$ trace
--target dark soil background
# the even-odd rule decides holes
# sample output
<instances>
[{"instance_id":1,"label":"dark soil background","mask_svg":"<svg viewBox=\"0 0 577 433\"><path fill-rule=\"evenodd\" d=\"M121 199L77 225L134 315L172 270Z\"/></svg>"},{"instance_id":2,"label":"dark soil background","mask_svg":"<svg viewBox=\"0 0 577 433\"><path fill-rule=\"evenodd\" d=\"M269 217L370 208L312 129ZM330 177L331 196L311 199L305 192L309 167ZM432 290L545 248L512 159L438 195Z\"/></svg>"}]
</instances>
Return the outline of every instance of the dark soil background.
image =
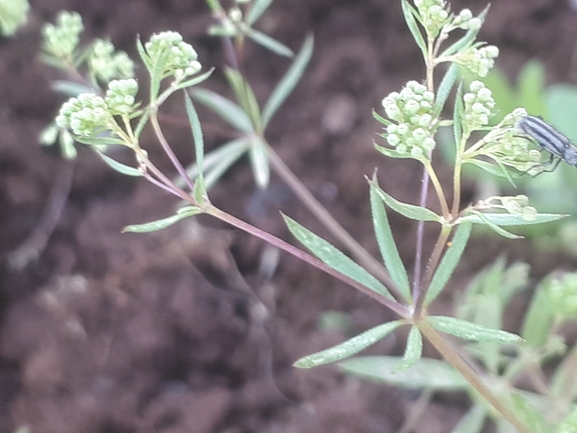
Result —
<instances>
[{"instance_id":1,"label":"dark soil background","mask_svg":"<svg viewBox=\"0 0 577 433\"><path fill-rule=\"evenodd\" d=\"M0 40L0 384L0 433L28 425L32 433L130 433L134 432L191 433L300 433L386 433L399 431L418 395L346 377L334 365L305 371L290 366L300 356L325 348L365 329L393 318L390 312L342 284L285 255L278 256L259 241L203 218L148 235L119 234L124 226L169 215L178 203L150 184L113 173L94 154L83 150L74 164L65 162L38 146L37 134L51 120L62 101L50 88L49 81L60 76L39 61L39 29L61 9L77 10L84 18L87 39L107 36L119 47L135 55L134 37L168 29L179 31L195 46L205 67L223 67L220 41L205 36L212 19L203 0L49 0L33 2L31 22L13 38ZM376 252L367 204L368 190L364 176L378 167L382 188L407 201L417 201L421 169L415 163L380 158L371 146L379 127L370 114L386 94L401 87L409 79L421 79L424 67L403 21L398 0L277 0L258 27L298 51L308 31L315 33L315 52L305 77L274 120L267 137L286 162L353 235L371 251ZM496 0L491 9L480 38L500 47L499 64L512 78L531 57L544 61L550 82L575 82L577 71L577 15L565 0ZM290 239L278 213L279 208L321 234L326 234L274 176L268 191L256 191L246 163L236 167L211 193L215 204L286 239ZM452 286L461 289L475 272L492 261L507 246L510 259L529 261L538 277L560 264L575 266L565 258L539 255L526 241L504 242L494 236L472 241ZM263 102L290 63L248 43L245 72ZM465 396L436 396L411 432L448 433L468 407ZM35 230L42 232L52 205L60 199L67 200L53 232L37 259L15 267L14 252ZM167 104L166 130L180 157L189 162L192 156L188 133L178 122L184 117L180 101ZM230 138L231 131L209 113L202 112L208 150ZM414 225L391 215L405 263L411 267ZM317 324L323 312L333 310L345 312L351 321L347 332L323 331ZM399 355L403 348L401 335L375 345L369 353ZM461 0L453 2L454 11L468 6L477 14L485 2ZM225 91L224 79L218 69L208 85ZM451 297L446 295L434 308L450 312ZM474 196L474 182L467 184L464 201ZM512 330L519 320L518 312L510 316Z\"/></svg>"}]
</instances>

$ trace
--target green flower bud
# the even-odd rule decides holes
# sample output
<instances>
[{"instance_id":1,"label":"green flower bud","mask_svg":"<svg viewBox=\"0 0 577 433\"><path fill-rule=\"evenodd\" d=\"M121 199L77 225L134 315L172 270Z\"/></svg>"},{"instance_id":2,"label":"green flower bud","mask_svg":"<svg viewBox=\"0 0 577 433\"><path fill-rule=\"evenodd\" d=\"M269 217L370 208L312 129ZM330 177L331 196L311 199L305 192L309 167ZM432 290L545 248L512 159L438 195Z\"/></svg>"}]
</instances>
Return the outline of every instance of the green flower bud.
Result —
<instances>
[{"instance_id":1,"label":"green flower bud","mask_svg":"<svg viewBox=\"0 0 577 433\"><path fill-rule=\"evenodd\" d=\"M427 34L431 37L436 37L444 26L448 24L449 14L448 7L445 0L415 0L414 3L420 15Z\"/></svg>"},{"instance_id":2,"label":"green flower bud","mask_svg":"<svg viewBox=\"0 0 577 433\"><path fill-rule=\"evenodd\" d=\"M109 83L108 89L106 92L105 101L112 115L128 115L135 109L135 96L138 90L138 82L134 79L126 79L124 80L114 80Z\"/></svg>"},{"instance_id":3,"label":"green flower bud","mask_svg":"<svg viewBox=\"0 0 577 433\"><path fill-rule=\"evenodd\" d=\"M401 141L398 135L394 134L390 134L387 136L387 140L389 144L393 147L396 147Z\"/></svg>"},{"instance_id":4,"label":"green flower bud","mask_svg":"<svg viewBox=\"0 0 577 433\"><path fill-rule=\"evenodd\" d=\"M197 73L201 70L201 65L198 61L197 53L191 45L185 42L180 34L176 32L167 31L158 34L154 34L145 45L145 49L153 65L160 61L164 63L162 73L163 77L174 75L176 79L180 80Z\"/></svg>"},{"instance_id":5,"label":"green flower bud","mask_svg":"<svg viewBox=\"0 0 577 433\"><path fill-rule=\"evenodd\" d=\"M488 124L495 104L490 90L486 88L484 84L480 81L473 81L470 85L470 92L466 93L463 97L465 112L465 117L467 121L467 127L472 131Z\"/></svg>"},{"instance_id":6,"label":"green flower bud","mask_svg":"<svg viewBox=\"0 0 577 433\"><path fill-rule=\"evenodd\" d=\"M109 129L113 123L113 119L103 98L94 94L88 93L79 95L77 98L72 98L63 105L55 121L60 128L69 129L76 135L86 137L97 134L100 131Z\"/></svg>"},{"instance_id":7,"label":"green flower bud","mask_svg":"<svg viewBox=\"0 0 577 433\"><path fill-rule=\"evenodd\" d=\"M94 77L104 83L107 83L115 78L129 78L134 76L134 63L124 51L115 51L114 45L109 41L98 39L93 44L90 54L87 60L89 68Z\"/></svg>"},{"instance_id":8,"label":"green flower bud","mask_svg":"<svg viewBox=\"0 0 577 433\"><path fill-rule=\"evenodd\" d=\"M390 146L394 147L396 154L419 159L426 157L435 146L435 142L432 137L434 133L433 114L433 108L434 94L427 90L426 86L415 81L409 81L400 92L393 92L383 99L382 104L388 118L395 123L387 124L385 137Z\"/></svg>"},{"instance_id":9,"label":"green flower bud","mask_svg":"<svg viewBox=\"0 0 577 433\"><path fill-rule=\"evenodd\" d=\"M453 61L467 69L473 74L481 77L485 77L494 65L494 59L498 56L499 52L498 48L494 46L487 46L479 48L473 46L466 50L457 54L452 57Z\"/></svg>"}]
</instances>

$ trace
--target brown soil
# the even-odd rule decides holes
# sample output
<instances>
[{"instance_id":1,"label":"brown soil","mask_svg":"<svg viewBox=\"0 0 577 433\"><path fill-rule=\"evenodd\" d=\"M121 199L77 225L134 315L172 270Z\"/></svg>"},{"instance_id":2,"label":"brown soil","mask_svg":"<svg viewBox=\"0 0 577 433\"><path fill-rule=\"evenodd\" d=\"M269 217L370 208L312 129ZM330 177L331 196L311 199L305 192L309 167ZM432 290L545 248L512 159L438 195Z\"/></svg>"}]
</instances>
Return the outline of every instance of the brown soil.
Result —
<instances>
[{"instance_id":1,"label":"brown soil","mask_svg":"<svg viewBox=\"0 0 577 433\"><path fill-rule=\"evenodd\" d=\"M322 312L335 309L349 315L352 334L393 318L392 314L344 285L283 254L277 265L259 271L262 257L275 260L275 253L258 241L202 217L151 235L119 234L123 226L169 215L177 203L147 182L112 173L94 154L83 150L75 163L66 163L38 146L37 135L62 103L48 83L59 75L38 61L40 26L62 8L80 11L87 27L86 37L108 37L119 47L134 55L134 37L172 28L196 46L204 66L222 65L220 42L204 35L211 18L202 0L148 0L34 2L30 24L14 38L0 40L0 258L0 433L28 425L33 433L126 433L130 432L195 433L396 432L418 395L344 376L334 365L305 371L290 366L297 358L343 340L346 333L321 331L317 323ZM259 27L297 51L308 31L315 32L315 52L306 76L274 120L267 137L287 163L353 235L371 251L376 252L367 204L367 186L364 176L378 167L382 186L393 195L416 202L419 186L419 167L409 162L379 158L371 145L378 128L370 113L387 93L422 75L423 67L403 21L398 0L312 0L305 2L276 1ZM513 77L526 60L536 57L544 62L551 82L575 79L577 15L564 0L499 0L491 9L481 38L501 47L500 65ZM257 192L245 164L238 165L211 193L216 205L290 240L278 213L279 208L324 236L324 232L275 177L269 190ZM8 258L42 222L54 195L67 198L65 207L41 255L19 271ZM245 72L263 101L289 63L249 44ZM434 399L413 432L449 432L468 406L464 395ZM491 263L505 244L493 237L473 242L455 276L460 288L479 268ZM520 240L509 249L510 257L531 262L539 275L553 268L559 257L545 259ZM405 263L411 267L414 226L393 215L392 219ZM212 115L202 112L209 150L224 141L230 132ZM168 123L169 137L184 160L192 158L186 130ZM386 340L369 349L372 354L400 354L403 341ZM469 6L477 13L484 4L462 0L454 2L454 10ZM224 90L224 78L217 70L210 86ZM173 118L183 115L179 101L166 108ZM335 125L325 121L328 112L343 119ZM436 308L448 312L451 302L447 296ZM470 183L465 198L475 193Z\"/></svg>"}]
</instances>

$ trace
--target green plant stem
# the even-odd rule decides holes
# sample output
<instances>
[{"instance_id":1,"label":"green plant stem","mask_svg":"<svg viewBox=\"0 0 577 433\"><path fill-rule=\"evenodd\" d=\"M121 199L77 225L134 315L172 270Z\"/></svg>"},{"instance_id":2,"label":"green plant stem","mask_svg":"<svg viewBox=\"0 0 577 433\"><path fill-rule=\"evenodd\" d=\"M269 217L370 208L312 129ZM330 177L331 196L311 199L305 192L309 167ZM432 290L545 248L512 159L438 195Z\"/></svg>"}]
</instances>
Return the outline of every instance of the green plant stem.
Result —
<instances>
[{"instance_id":1,"label":"green plant stem","mask_svg":"<svg viewBox=\"0 0 577 433\"><path fill-rule=\"evenodd\" d=\"M453 201L450 215L452 219L456 218L459 212L459 208L461 199L461 185L462 163L459 155L457 155L455 163L454 171L453 176Z\"/></svg>"},{"instance_id":2,"label":"green plant stem","mask_svg":"<svg viewBox=\"0 0 577 433\"><path fill-rule=\"evenodd\" d=\"M434 91L434 83L435 53L434 40L427 34L427 58L425 59L426 65L426 81L428 90L432 92Z\"/></svg>"},{"instance_id":3,"label":"green plant stem","mask_svg":"<svg viewBox=\"0 0 577 433\"><path fill-rule=\"evenodd\" d=\"M307 253L282 240L225 212L208 203L203 209L204 212L228 224L265 241L270 244L321 270L330 275L346 283L380 303L386 306L403 318L409 318L411 314L409 308L370 289L327 265L323 262ZM197 205L193 198L189 197L187 200L192 204Z\"/></svg>"},{"instance_id":4,"label":"green plant stem","mask_svg":"<svg viewBox=\"0 0 577 433\"><path fill-rule=\"evenodd\" d=\"M174 166L177 170L179 174L183 179L186 183L190 191L194 191L194 186L192 181L186 172L185 168L182 165L174 153L172 149L166 139L159 124L157 114L157 110L151 107L150 114L150 120L156 135L164 151L167 155Z\"/></svg>"},{"instance_id":5,"label":"green plant stem","mask_svg":"<svg viewBox=\"0 0 577 433\"><path fill-rule=\"evenodd\" d=\"M449 220L450 215L447 201L442 187L434 169L431 164L430 159L425 159L427 160L423 160L423 164L428 173L432 184L438 197L441 208L442 213L445 218ZM424 204L421 206L425 206Z\"/></svg>"},{"instance_id":6,"label":"green plant stem","mask_svg":"<svg viewBox=\"0 0 577 433\"><path fill-rule=\"evenodd\" d=\"M311 193L296 176L278 155L267 142L266 146L267 152L271 166L279 176L289 187L293 192L310 211L351 253L368 271L377 277L390 289L401 295L399 290L394 284L390 276L381 263L377 260L352 237Z\"/></svg>"},{"instance_id":7,"label":"green plant stem","mask_svg":"<svg viewBox=\"0 0 577 433\"><path fill-rule=\"evenodd\" d=\"M141 161L146 170L151 172L158 179L148 178L148 179L163 189L174 194L183 199L190 202L189 198L192 198L188 193L179 187L171 180L149 160L145 152L138 146L134 146L133 150L137 156L137 160ZM196 203L191 203L196 206Z\"/></svg>"},{"instance_id":8,"label":"green plant stem","mask_svg":"<svg viewBox=\"0 0 577 433\"><path fill-rule=\"evenodd\" d=\"M423 258L424 226L424 221L419 221L417 225L415 251L415 261L413 275L413 299L416 300L420 298L421 288L421 277ZM435 65L434 58L435 52L434 41L427 33L427 57L425 58L427 90L434 92L434 71ZM419 205L425 208L428 194L428 186L431 173L434 173L430 161L433 151L429 151L428 160L423 161L424 166L422 176L420 198ZM446 201L438 180L435 175L436 180L436 184L434 183L442 207L442 203ZM429 169L427 166L428 161Z\"/></svg>"},{"instance_id":9,"label":"green plant stem","mask_svg":"<svg viewBox=\"0 0 577 433\"><path fill-rule=\"evenodd\" d=\"M431 325L424 321L419 321L417 325L423 334L443 357L448 362L459 371L474 389L481 395L508 421L521 433L531 433L529 429L519 420L515 414L496 397L488 386L484 383L479 375L459 354L455 348L434 329Z\"/></svg>"},{"instance_id":10,"label":"green plant stem","mask_svg":"<svg viewBox=\"0 0 577 433\"><path fill-rule=\"evenodd\" d=\"M429 259L423 280L419 286L419 290L412 294L415 301L415 314L418 318L422 313L423 306L426 298L431 280L439 262L443 251L444 251L446 244L451 232L451 228L447 226L443 226L435 244L433 251Z\"/></svg>"}]
</instances>

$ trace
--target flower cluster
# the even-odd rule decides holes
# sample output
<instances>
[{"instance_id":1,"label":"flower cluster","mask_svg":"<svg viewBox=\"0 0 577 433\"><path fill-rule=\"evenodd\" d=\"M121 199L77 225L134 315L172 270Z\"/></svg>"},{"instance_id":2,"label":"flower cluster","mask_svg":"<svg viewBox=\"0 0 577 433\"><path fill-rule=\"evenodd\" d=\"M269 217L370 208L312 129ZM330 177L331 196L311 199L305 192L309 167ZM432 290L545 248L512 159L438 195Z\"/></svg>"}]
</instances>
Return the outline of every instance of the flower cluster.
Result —
<instances>
[{"instance_id":1,"label":"flower cluster","mask_svg":"<svg viewBox=\"0 0 577 433\"><path fill-rule=\"evenodd\" d=\"M535 220L537 213L536 209L532 206L528 205L529 201L528 197L524 195L518 195L516 196L511 196L501 197L501 202L506 211L514 215L521 215L525 221L530 221Z\"/></svg>"},{"instance_id":2,"label":"flower cluster","mask_svg":"<svg viewBox=\"0 0 577 433\"><path fill-rule=\"evenodd\" d=\"M512 167L522 172L531 172L533 168L539 170L541 158L541 154L539 150L532 148L529 140L519 134L515 126L516 122L522 117L527 115L526 109L518 108L506 115L504 119L483 138L480 142L481 146L475 145L471 148L480 147L475 153L478 155L483 155L496 161L499 165Z\"/></svg>"},{"instance_id":3,"label":"flower cluster","mask_svg":"<svg viewBox=\"0 0 577 433\"><path fill-rule=\"evenodd\" d=\"M135 97L138 90L138 82L134 79L126 79L124 80L117 80L111 81L105 96L104 100L112 115L120 115L129 116L131 112L133 112L135 108Z\"/></svg>"},{"instance_id":4,"label":"flower cluster","mask_svg":"<svg viewBox=\"0 0 577 433\"><path fill-rule=\"evenodd\" d=\"M423 25L427 33L431 37L436 37L444 26L448 23L450 15L449 9L445 0L414 0L414 3L419 13Z\"/></svg>"},{"instance_id":5,"label":"flower cluster","mask_svg":"<svg viewBox=\"0 0 577 433\"><path fill-rule=\"evenodd\" d=\"M44 45L45 52L59 59L67 62L71 62L79 42L79 35L84 29L81 16L77 12L62 11L57 16L56 25L50 24L46 24L43 29Z\"/></svg>"},{"instance_id":6,"label":"flower cluster","mask_svg":"<svg viewBox=\"0 0 577 433\"><path fill-rule=\"evenodd\" d=\"M88 137L104 130L110 130L113 126L114 120L103 98L95 94L89 93L83 93L77 97L69 99L61 108L58 115L55 120L56 124L61 128L65 129L69 129L76 135L82 137Z\"/></svg>"},{"instance_id":7,"label":"flower cluster","mask_svg":"<svg viewBox=\"0 0 577 433\"><path fill-rule=\"evenodd\" d=\"M116 51L114 46L110 41L98 39L93 44L90 54L87 60L89 68L94 77L103 83L107 83L113 79L122 78L129 78L134 76L134 63L124 51Z\"/></svg>"},{"instance_id":8,"label":"flower cluster","mask_svg":"<svg viewBox=\"0 0 577 433\"><path fill-rule=\"evenodd\" d=\"M512 167L522 172L528 172L531 174L533 168L538 169L540 168L541 155L539 151L530 147L530 143L527 139L518 136L514 130L507 130L499 139L489 144L484 150L483 154L493 159L502 165Z\"/></svg>"},{"instance_id":9,"label":"flower cluster","mask_svg":"<svg viewBox=\"0 0 577 433\"><path fill-rule=\"evenodd\" d=\"M453 56L452 60L469 71L471 73L477 76L484 77L488 74L489 70L494 66L494 59L499 55L499 51L497 47L492 45L481 46L483 47L473 46Z\"/></svg>"},{"instance_id":10,"label":"flower cluster","mask_svg":"<svg viewBox=\"0 0 577 433\"><path fill-rule=\"evenodd\" d=\"M473 207L477 210L499 209L504 210L509 214L521 216L524 221L532 221L536 219L537 213L536 209L533 207L528 205L529 201L528 197L524 195L519 195L515 196L492 196L480 201Z\"/></svg>"},{"instance_id":11,"label":"flower cluster","mask_svg":"<svg viewBox=\"0 0 577 433\"><path fill-rule=\"evenodd\" d=\"M118 115L130 117L135 108L135 95L138 89L137 81L131 78L126 80L115 80L110 82L105 98L92 93L85 93L70 99L62 106L58 115L55 120L56 124L59 128L71 130L74 135L81 137L95 136L104 131L117 131L119 128L113 116Z\"/></svg>"},{"instance_id":12,"label":"flower cluster","mask_svg":"<svg viewBox=\"0 0 577 433\"><path fill-rule=\"evenodd\" d=\"M146 54L150 57L151 64L155 65L162 61L162 73L163 78L173 74L178 81L197 73L201 70L201 65L198 60L198 55L191 45L183 41L182 37L179 33L171 31L167 31L153 35L145 45Z\"/></svg>"},{"instance_id":13,"label":"flower cluster","mask_svg":"<svg viewBox=\"0 0 577 433\"><path fill-rule=\"evenodd\" d=\"M455 29L471 30L478 30L481 26L482 22L479 18L474 17L470 9L464 9L457 15L452 14L449 6L445 0L414 0L414 3L419 13L420 19L428 35L433 38L438 36L440 32L447 33Z\"/></svg>"},{"instance_id":14,"label":"flower cluster","mask_svg":"<svg viewBox=\"0 0 577 433\"><path fill-rule=\"evenodd\" d=\"M495 104L492 93L481 81L475 80L469 86L470 91L463 96L466 125L470 130L475 130L488 124Z\"/></svg>"},{"instance_id":15,"label":"flower cluster","mask_svg":"<svg viewBox=\"0 0 577 433\"><path fill-rule=\"evenodd\" d=\"M418 159L427 158L429 153L435 146L435 142L432 136L434 132L433 111L434 94L423 85L415 81L409 81L400 92L394 92L385 97L382 103L387 117L393 121L388 123L384 137L394 149L397 157L410 157Z\"/></svg>"}]
</instances>

